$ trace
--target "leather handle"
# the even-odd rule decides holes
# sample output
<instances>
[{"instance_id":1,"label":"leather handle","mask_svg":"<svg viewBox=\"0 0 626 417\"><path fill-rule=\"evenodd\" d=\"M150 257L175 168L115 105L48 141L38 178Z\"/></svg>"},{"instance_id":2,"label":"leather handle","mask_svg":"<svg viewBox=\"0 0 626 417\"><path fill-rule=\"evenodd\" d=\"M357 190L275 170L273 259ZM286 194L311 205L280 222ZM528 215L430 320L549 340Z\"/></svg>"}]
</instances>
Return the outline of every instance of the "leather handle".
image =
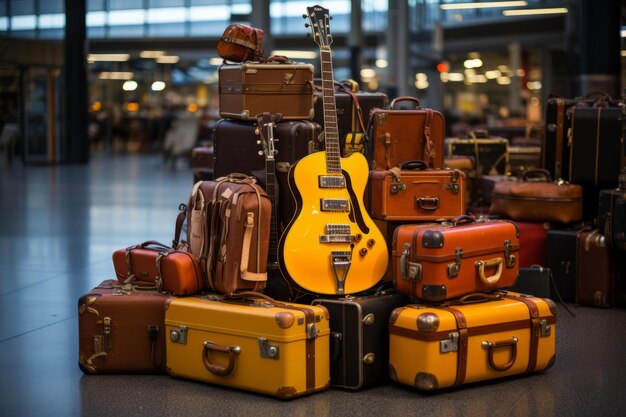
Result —
<instances>
[{"instance_id":1,"label":"leather handle","mask_svg":"<svg viewBox=\"0 0 626 417\"><path fill-rule=\"evenodd\" d=\"M261 298L271 303L272 304L276 304L277 302L276 300L262 293L257 292L253 291L243 291L238 293L226 294L225 293L224 298L237 299L242 299Z\"/></svg>"},{"instance_id":2,"label":"leather handle","mask_svg":"<svg viewBox=\"0 0 626 417\"><path fill-rule=\"evenodd\" d=\"M475 262L475 266L479 275L480 279L484 284L488 285L492 285L496 284L499 280L502 273L503 267L503 258L499 257L500 258L494 258L484 261L480 260ZM485 276L485 267L490 267L492 266L497 266L497 271L492 275L488 277Z\"/></svg>"},{"instance_id":3,"label":"leather handle","mask_svg":"<svg viewBox=\"0 0 626 417\"><path fill-rule=\"evenodd\" d=\"M330 351L331 352L330 361L331 364L337 364L341 356L342 338L342 333L338 332L331 332L330 337L331 342Z\"/></svg>"},{"instance_id":4,"label":"leather handle","mask_svg":"<svg viewBox=\"0 0 626 417\"><path fill-rule=\"evenodd\" d=\"M231 374L234 368L235 362L235 354L240 353L241 349L239 346L221 346L209 341L204 341L202 356L203 362L206 369L215 375L220 376L226 376ZM211 351L228 354L229 358L229 362L226 366L218 365L211 362L209 354Z\"/></svg>"},{"instance_id":5,"label":"leather handle","mask_svg":"<svg viewBox=\"0 0 626 417\"><path fill-rule=\"evenodd\" d=\"M537 181L542 179L545 182L552 182L550 173L547 169L539 168L534 168L525 171L522 176L522 181L530 181L534 180Z\"/></svg>"},{"instance_id":6,"label":"leather handle","mask_svg":"<svg viewBox=\"0 0 626 417\"><path fill-rule=\"evenodd\" d=\"M490 342L488 341L483 341L482 346L488 349L488 361L491 368L499 372L503 372L511 368L515 362L517 357L517 344L518 340L516 337L512 337L510 340ZM509 361L503 364L496 364L494 357L495 351L500 348L510 348L511 350Z\"/></svg>"},{"instance_id":7,"label":"leather handle","mask_svg":"<svg viewBox=\"0 0 626 417\"><path fill-rule=\"evenodd\" d=\"M417 108L421 107L420 106L420 102L417 98L409 96L402 96L395 98L390 104L390 109L395 109L395 104L402 101L411 101L415 103Z\"/></svg>"},{"instance_id":8,"label":"leather handle","mask_svg":"<svg viewBox=\"0 0 626 417\"><path fill-rule=\"evenodd\" d=\"M457 304L468 304L481 302L486 301L496 300L502 298L501 294L474 293L473 293L462 296L458 299Z\"/></svg>"},{"instance_id":9,"label":"leather handle","mask_svg":"<svg viewBox=\"0 0 626 417\"><path fill-rule=\"evenodd\" d=\"M459 215L459 216L452 218L447 219L446 222L450 223L454 226L472 223L476 221L476 218L472 215Z\"/></svg>"},{"instance_id":10,"label":"leather handle","mask_svg":"<svg viewBox=\"0 0 626 417\"><path fill-rule=\"evenodd\" d=\"M417 171L424 170L428 169L428 164L425 162L421 160L408 160L400 163L398 166L401 170L406 170Z\"/></svg>"},{"instance_id":11,"label":"leather handle","mask_svg":"<svg viewBox=\"0 0 626 417\"><path fill-rule=\"evenodd\" d=\"M439 207L439 198L437 197L417 197L416 200L416 204L419 209L427 211L434 211L438 209Z\"/></svg>"}]
</instances>

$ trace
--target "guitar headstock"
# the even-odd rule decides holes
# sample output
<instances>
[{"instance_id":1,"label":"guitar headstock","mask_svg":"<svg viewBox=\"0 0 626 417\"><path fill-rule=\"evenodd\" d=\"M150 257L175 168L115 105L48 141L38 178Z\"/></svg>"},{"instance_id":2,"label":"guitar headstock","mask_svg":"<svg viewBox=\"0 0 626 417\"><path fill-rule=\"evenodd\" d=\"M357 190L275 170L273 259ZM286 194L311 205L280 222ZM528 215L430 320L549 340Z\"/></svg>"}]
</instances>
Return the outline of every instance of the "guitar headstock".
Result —
<instances>
[{"instance_id":1,"label":"guitar headstock","mask_svg":"<svg viewBox=\"0 0 626 417\"><path fill-rule=\"evenodd\" d=\"M309 23L305 24L305 27L311 27L313 39L320 48L325 47L329 47L332 42L332 35L330 31L330 23L331 18L328 10L318 5L310 7L307 7L307 14L303 15L303 18L309 18Z\"/></svg>"},{"instance_id":2,"label":"guitar headstock","mask_svg":"<svg viewBox=\"0 0 626 417\"><path fill-rule=\"evenodd\" d=\"M283 117L279 114L274 114L267 112L256 115L257 133L261 138L256 142L261 144L263 149L259 154L264 154L267 160L273 160L275 155L277 152L274 145L276 141L273 136L275 124Z\"/></svg>"}]
</instances>

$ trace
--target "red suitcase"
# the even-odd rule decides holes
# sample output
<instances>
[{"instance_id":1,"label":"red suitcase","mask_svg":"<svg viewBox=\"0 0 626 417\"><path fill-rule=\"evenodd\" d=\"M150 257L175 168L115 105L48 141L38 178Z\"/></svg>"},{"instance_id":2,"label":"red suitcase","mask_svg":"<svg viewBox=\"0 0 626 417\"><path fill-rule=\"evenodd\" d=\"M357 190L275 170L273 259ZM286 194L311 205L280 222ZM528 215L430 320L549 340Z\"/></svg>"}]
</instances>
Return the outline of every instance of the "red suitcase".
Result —
<instances>
[{"instance_id":1,"label":"red suitcase","mask_svg":"<svg viewBox=\"0 0 626 417\"><path fill-rule=\"evenodd\" d=\"M576 294L577 300L580 305L600 307L610 307L617 304L619 298L618 279L619 274L618 261L614 253L607 245L606 238L597 230L584 230L577 235L576 272Z\"/></svg>"},{"instance_id":2,"label":"red suitcase","mask_svg":"<svg viewBox=\"0 0 626 417\"><path fill-rule=\"evenodd\" d=\"M140 287L120 284L117 280L106 280L88 293L80 297L78 301L79 367L83 372L92 374L113 373L164 373L166 364L165 347L165 328L164 323L166 306L173 296L153 290L139 291Z\"/></svg>"},{"instance_id":3,"label":"red suitcase","mask_svg":"<svg viewBox=\"0 0 626 417\"><path fill-rule=\"evenodd\" d=\"M519 267L530 267L534 265L547 266L547 235L550 227L549 223L516 222L518 227L520 236Z\"/></svg>"},{"instance_id":4,"label":"red suitcase","mask_svg":"<svg viewBox=\"0 0 626 417\"><path fill-rule=\"evenodd\" d=\"M519 230L514 222L502 220L487 221L483 220L475 221L469 216L459 216L451 221L440 224L424 224L402 225L395 229L392 246L393 272L397 291L412 296L431 302L439 302L471 293L508 287L514 284L518 275Z\"/></svg>"}]
</instances>

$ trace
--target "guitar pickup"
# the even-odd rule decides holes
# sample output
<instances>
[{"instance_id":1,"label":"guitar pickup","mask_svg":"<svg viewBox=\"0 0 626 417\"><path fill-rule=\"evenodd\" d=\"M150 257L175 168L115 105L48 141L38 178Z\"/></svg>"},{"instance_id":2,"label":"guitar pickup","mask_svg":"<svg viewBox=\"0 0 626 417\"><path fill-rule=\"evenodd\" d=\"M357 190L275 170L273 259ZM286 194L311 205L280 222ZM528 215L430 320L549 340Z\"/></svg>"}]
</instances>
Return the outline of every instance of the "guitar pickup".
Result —
<instances>
[{"instance_id":1,"label":"guitar pickup","mask_svg":"<svg viewBox=\"0 0 626 417\"><path fill-rule=\"evenodd\" d=\"M319 179L319 188L346 188L345 179L343 176L333 175L334 176L326 175L322 175L318 177Z\"/></svg>"},{"instance_id":2,"label":"guitar pickup","mask_svg":"<svg viewBox=\"0 0 626 417\"><path fill-rule=\"evenodd\" d=\"M349 211L348 199L330 198L322 198L320 206L322 211L326 211L345 212Z\"/></svg>"},{"instance_id":3,"label":"guitar pickup","mask_svg":"<svg viewBox=\"0 0 626 417\"><path fill-rule=\"evenodd\" d=\"M349 235L350 234L346 235L328 234L330 235L321 235L320 238L320 243L351 243L355 240L353 236Z\"/></svg>"}]
</instances>

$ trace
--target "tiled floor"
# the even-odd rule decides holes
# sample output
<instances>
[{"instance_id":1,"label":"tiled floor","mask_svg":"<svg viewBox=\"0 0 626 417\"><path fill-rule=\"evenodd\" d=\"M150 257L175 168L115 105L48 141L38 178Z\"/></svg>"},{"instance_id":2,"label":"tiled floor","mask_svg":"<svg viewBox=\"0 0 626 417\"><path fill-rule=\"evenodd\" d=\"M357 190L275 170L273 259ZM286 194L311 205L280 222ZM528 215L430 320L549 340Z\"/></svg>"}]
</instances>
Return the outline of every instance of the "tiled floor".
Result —
<instances>
[{"instance_id":1,"label":"tiled floor","mask_svg":"<svg viewBox=\"0 0 626 417\"><path fill-rule=\"evenodd\" d=\"M0 416L95 416L164 415L187 416L226 415L280 415L315 416L333 415L464 416L626 416L626 309L614 308L605 310L571 306L577 315L571 318L560 305L557 327L557 362L549 371L531 376L471 385L434 394L424 394L399 385L384 385L356 392L333 389L287 402L264 396L174 378L164 375L83 375L77 365L77 319L76 302L79 296L113 274L110 257L113 250L149 239L171 242L178 203L186 200L192 184L190 169L165 170L157 156L131 157L94 157L88 166L26 167L0 165Z\"/></svg>"}]
</instances>

